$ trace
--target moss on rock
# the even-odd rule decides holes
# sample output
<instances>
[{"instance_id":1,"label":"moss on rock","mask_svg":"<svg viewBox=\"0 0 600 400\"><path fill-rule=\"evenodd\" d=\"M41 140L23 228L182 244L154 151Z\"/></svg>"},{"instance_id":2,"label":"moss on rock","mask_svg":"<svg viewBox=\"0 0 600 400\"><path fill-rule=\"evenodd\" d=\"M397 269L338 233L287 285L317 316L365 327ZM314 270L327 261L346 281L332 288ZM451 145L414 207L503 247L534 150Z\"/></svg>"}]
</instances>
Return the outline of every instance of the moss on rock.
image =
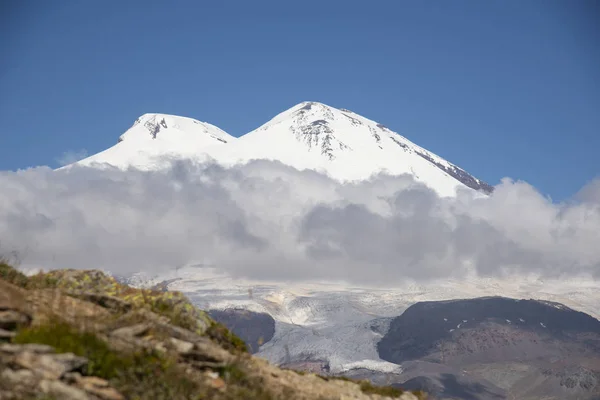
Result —
<instances>
[{"instance_id":1,"label":"moss on rock","mask_svg":"<svg viewBox=\"0 0 600 400\"><path fill-rule=\"evenodd\" d=\"M57 287L74 296L93 293L114 297L129 303L135 308L146 308L153 312L168 318L173 324L192 331L198 334L204 334L212 321L206 312L200 310L193 306L181 292L169 292L147 289L136 289L120 283L113 278L97 270L77 270L69 269L52 271L45 274L48 278L57 282Z\"/></svg>"},{"instance_id":2,"label":"moss on rock","mask_svg":"<svg viewBox=\"0 0 600 400\"><path fill-rule=\"evenodd\" d=\"M201 399L203 391L201 387L186 376L184 372L179 369L175 361L155 351L141 350L130 352L118 352L110 348L108 343L93 333L80 331L74 327L62 321L53 321L43 325L23 329L19 331L12 342L18 344L26 344L30 343L45 344L53 347L57 353L71 353L89 360L83 371L83 375L100 377L107 380L121 393L130 399L169 399L173 400L194 399Z\"/></svg>"}]
</instances>

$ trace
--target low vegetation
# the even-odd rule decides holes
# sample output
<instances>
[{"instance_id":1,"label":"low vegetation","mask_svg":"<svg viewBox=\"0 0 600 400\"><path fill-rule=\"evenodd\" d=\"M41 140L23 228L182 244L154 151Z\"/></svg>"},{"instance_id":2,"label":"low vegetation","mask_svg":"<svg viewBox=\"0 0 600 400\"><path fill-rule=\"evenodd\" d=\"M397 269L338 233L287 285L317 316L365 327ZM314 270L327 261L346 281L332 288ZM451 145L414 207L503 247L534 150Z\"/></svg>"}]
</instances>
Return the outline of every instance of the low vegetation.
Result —
<instances>
[{"instance_id":1,"label":"low vegetation","mask_svg":"<svg viewBox=\"0 0 600 400\"><path fill-rule=\"evenodd\" d=\"M383 386L373 385L370 381L366 380L358 380L350 378L343 376L330 376L316 375L326 381L333 380L337 380L355 383L359 385L362 392L366 394L376 394L382 396L393 398L396 398L402 395L406 391L390 386ZM426 393L419 391L415 392L411 392L419 399L426 399ZM298 374L305 375L305 371L296 371Z\"/></svg>"},{"instance_id":2,"label":"low vegetation","mask_svg":"<svg viewBox=\"0 0 600 400\"><path fill-rule=\"evenodd\" d=\"M248 349L246 343L240 338L227 328L221 323L215 321L211 321L209 326L206 332L206 335L216 342L222 346L227 350L240 352L247 353Z\"/></svg>"},{"instance_id":3,"label":"low vegetation","mask_svg":"<svg viewBox=\"0 0 600 400\"><path fill-rule=\"evenodd\" d=\"M82 373L88 376L96 376L107 380L118 390L128 398L137 399L147 398L156 399L191 399L198 394L200 388L180 371L174 362L154 351L140 351L128 353L113 351L106 342L93 333L80 331L61 321L54 321L50 323L20 330L14 338L12 343L21 344L31 343L44 344L54 347L57 353L71 353L88 359L88 363Z\"/></svg>"}]
</instances>

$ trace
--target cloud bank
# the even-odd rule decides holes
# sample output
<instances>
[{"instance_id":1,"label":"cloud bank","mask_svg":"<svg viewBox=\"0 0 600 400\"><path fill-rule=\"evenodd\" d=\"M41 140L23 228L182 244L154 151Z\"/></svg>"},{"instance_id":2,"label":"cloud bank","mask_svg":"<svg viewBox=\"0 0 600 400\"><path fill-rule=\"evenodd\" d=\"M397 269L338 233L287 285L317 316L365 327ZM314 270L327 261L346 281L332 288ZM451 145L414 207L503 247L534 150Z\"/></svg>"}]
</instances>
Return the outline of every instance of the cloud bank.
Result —
<instances>
[{"instance_id":1,"label":"cloud bank","mask_svg":"<svg viewBox=\"0 0 600 400\"><path fill-rule=\"evenodd\" d=\"M464 192L452 199L438 197L434 191L406 176L393 177L382 175L357 184L341 184L313 171L299 171L276 162L256 161L242 167L224 168L217 165L175 161L171 168L156 172L78 167L55 171L45 167L13 172L0 172L0 252L17 251L24 267L63 268L100 268L123 274L140 271L154 272L190 263L209 262L234 276L270 280L333 280L365 285L392 285L408 280L420 281L461 276L476 273L481 276L500 276L506 274L534 274L548 279L583 274L600 279L600 179L591 182L566 204L555 204L525 183L504 179L489 198Z\"/></svg>"}]
</instances>

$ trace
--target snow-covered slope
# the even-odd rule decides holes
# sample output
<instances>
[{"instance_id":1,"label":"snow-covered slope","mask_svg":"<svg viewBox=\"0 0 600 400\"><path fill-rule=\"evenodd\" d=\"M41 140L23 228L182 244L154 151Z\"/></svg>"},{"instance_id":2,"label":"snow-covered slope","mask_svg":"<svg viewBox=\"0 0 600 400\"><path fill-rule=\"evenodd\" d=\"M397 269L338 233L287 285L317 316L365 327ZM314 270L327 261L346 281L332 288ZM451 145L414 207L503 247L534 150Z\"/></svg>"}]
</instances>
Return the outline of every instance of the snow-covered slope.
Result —
<instances>
[{"instance_id":1,"label":"snow-covered slope","mask_svg":"<svg viewBox=\"0 0 600 400\"><path fill-rule=\"evenodd\" d=\"M122 168L134 167L140 169L149 170L163 167L169 160L201 158L205 153L205 149L214 146L221 146L237 139L217 127L208 123L189 118L163 114L144 114L120 137L118 143L112 147L78 162L79 165L102 167L106 165Z\"/></svg>"},{"instance_id":2,"label":"snow-covered slope","mask_svg":"<svg viewBox=\"0 0 600 400\"><path fill-rule=\"evenodd\" d=\"M458 187L468 187L490 193L492 188L440 157L422 148L384 126L350 111L331 107L318 102L304 102L280 114L257 129L243 136L236 142L218 149L212 154L217 159L228 164L243 163L253 159L276 160L299 169L310 169L322 172L338 180L347 181L367 179L377 173L386 172L392 175L411 174L418 180L425 183L442 195L454 195Z\"/></svg>"},{"instance_id":3,"label":"snow-covered slope","mask_svg":"<svg viewBox=\"0 0 600 400\"><path fill-rule=\"evenodd\" d=\"M146 114L139 118L129 130L121 136L117 145L81 161L77 164L91 166L113 165L121 168L134 167L146 170L161 168L176 159L213 160L227 166L235 165L261 159L274 160L301 170L306 169L315 170L341 181L363 180L382 171L392 175L410 174L444 196L453 196L458 188L469 188L489 193L493 188L440 157L422 148L380 124L347 110L334 108L318 102L303 102L285 111L257 129L239 138L234 138L215 126L189 118L160 114Z\"/></svg>"},{"instance_id":4,"label":"snow-covered slope","mask_svg":"<svg viewBox=\"0 0 600 400\"><path fill-rule=\"evenodd\" d=\"M139 275L129 281L143 287L148 287L162 281L169 290L183 291L201 309L220 309L237 308L270 314L276 321L275 336L261 347L258 355L278 364L306 361L321 361L329 364L332 372L341 372L355 368L362 368L384 372L397 372L400 367L380 359L377 353L376 344L388 330L390 319L399 315L411 305L420 301L435 301L455 299L465 299L496 295L517 298L546 300L560 303L599 319L600 298L594 295L598 290L596 282L577 279L545 282L534 278L520 277L516 279L487 279L474 277L457 280L439 280L419 285L407 282L396 288L351 287L334 283L280 282L256 281L232 278L215 267L197 265L171 270L154 277Z\"/></svg>"}]
</instances>

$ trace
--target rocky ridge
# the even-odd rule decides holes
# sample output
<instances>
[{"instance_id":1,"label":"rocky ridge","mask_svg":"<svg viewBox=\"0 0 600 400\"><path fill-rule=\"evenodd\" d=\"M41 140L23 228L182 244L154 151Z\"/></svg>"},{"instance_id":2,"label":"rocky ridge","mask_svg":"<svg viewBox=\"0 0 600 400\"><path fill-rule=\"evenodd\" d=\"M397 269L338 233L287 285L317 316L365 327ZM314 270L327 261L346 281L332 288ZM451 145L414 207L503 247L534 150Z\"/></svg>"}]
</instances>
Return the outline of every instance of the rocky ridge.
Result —
<instances>
[{"instance_id":1,"label":"rocky ridge","mask_svg":"<svg viewBox=\"0 0 600 400\"><path fill-rule=\"evenodd\" d=\"M204 312L193 307L181 293L131 288L98 271L63 270L27 277L6 264L0 263L0 400L17 399L115 400L136 399L324 399L374 399L397 398L405 400L416 400L425 396L387 387L376 387L367 382L331 378L281 369L249 354L244 342Z\"/></svg>"}]
</instances>

